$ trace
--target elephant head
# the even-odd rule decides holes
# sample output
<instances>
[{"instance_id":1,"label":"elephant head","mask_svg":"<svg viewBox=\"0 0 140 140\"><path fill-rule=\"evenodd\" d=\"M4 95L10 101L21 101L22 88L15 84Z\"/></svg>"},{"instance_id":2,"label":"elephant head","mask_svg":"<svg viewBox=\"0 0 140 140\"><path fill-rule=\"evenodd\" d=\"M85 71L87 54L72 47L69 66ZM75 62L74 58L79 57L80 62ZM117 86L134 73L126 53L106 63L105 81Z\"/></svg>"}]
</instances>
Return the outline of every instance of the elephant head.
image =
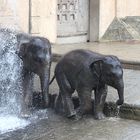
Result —
<instances>
[{"instance_id":1,"label":"elephant head","mask_svg":"<svg viewBox=\"0 0 140 140\"><path fill-rule=\"evenodd\" d=\"M121 64L119 60L116 56L107 56L103 57L97 60L91 64L91 68L93 73L98 77L99 82L101 82L113 87L117 90L119 98L119 100L117 100L116 104L118 105L122 105L124 101L124 89L123 74L123 70Z\"/></svg>"},{"instance_id":2,"label":"elephant head","mask_svg":"<svg viewBox=\"0 0 140 140\"><path fill-rule=\"evenodd\" d=\"M20 45L19 48L18 56L22 59L25 67L38 74L39 70L38 72L38 67L44 67L45 65L49 65L49 64L51 60L51 47L49 41L47 39L39 37L32 37L31 39L31 36L28 40L27 37L24 41L19 44Z\"/></svg>"}]
</instances>

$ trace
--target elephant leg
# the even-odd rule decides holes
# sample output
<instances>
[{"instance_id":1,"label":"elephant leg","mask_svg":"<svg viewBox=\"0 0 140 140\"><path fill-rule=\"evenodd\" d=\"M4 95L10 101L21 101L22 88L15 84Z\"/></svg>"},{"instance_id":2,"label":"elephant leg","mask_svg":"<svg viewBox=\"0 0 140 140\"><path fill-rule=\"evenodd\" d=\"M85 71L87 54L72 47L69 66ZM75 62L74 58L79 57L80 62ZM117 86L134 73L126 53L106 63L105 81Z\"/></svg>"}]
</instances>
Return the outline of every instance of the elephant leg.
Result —
<instances>
[{"instance_id":1,"label":"elephant leg","mask_svg":"<svg viewBox=\"0 0 140 140\"><path fill-rule=\"evenodd\" d=\"M50 66L51 65L45 67L45 68L39 77L40 77L41 86L42 94L43 103L45 108L48 107L49 107L49 86L50 72Z\"/></svg>"},{"instance_id":2,"label":"elephant leg","mask_svg":"<svg viewBox=\"0 0 140 140\"><path fill-rule=\"evenodd\" d=\"M80 110L79 111L81 112L78 112L82 115L81 116L88 113L91 113L92 109L92 105L91 94L92 90L88 89L80 89L79 91L78 89L78 94L80 101Z\"/></svg>"},{"instance_id":3,"label":"elephant leg","mask_svg":"<svg viewBox=\"0 0 140 140\"><path fill-rule=\"evenodd\" d=\"M107 92L107 87L105 84L104 86L98 87L95 91L95 96L94 107L94 111L95 119L99 119L99 120L104 118L105 117L103 113L103 110L106 98Z\"/></svg>"},{"instance_id":4,"label":"elephant leg","mask_svg":"<svg viewBox=\"0 0 140 140\"><path fill-rule=\"evenodd\" d=\"M56 98L54 107L55 109L56 114L57 113L62 113L60 114L64 113L63 103L62 98L61 92L59 92L59 94Z\"/></svg>"},{"instance_id":5,"label":"elephant leg","mask_svg":"<svg viewBox=\"0 0 140 140\"><path fill-rule=\"evenodd\" d=\"M33 96L32 90L33 86L33 74L26 70L24 70L23 73L23 80L22 78L23 82L22 80L23 90L23 96L22 100L21 115L23 117L29 117L29 116L31 112L31 111Z\"/></svg>"},{"instance_id":6,"label":"elephant leg","mask_svg":"<svg viewBox=\"0 0 140 140\"><path fill-rule=\"evenodd\" d=\"M60 90L59 96L61 96L58 98L62 97L63 106L65 113L68 118L70 118L76 115L76 113L74 109L74 105L72 101L72 97L71 99L72 94L74 91L75 90L71 88L71 86L68 81L65 75L63 74L59 74L56 78L57 82L59 86Z\"/></svg>"},{"instance_id":7,"label":"elephant leg","mask_svg":"<svg viewBox=\"0 0 140 140\"><path fill-rule=\"evenodd\" d=\"M63 92L61 92L62 96L62 99L64 103L63 106L64 104L64 110L67 117L70 118L76 115L76 110L75 112L73 101L72 103L71 93L61 91Z\"/></svg>"}]
</instances>

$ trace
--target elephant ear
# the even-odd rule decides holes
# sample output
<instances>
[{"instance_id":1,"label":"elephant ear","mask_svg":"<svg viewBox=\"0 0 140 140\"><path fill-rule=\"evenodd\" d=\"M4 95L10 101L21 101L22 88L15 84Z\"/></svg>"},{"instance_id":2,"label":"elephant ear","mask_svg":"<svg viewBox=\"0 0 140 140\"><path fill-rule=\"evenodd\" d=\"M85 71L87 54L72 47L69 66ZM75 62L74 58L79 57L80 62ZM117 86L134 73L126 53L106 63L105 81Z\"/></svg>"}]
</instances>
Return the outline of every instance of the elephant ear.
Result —
<instances>
[{"instance_id":1,"label":"elephant ear","mask_svg":"<svg viewBox=\"0 0 140 140\"><path fill-rule=\"evenodd\" d=\"M18 51L18 56L22 59L26 56L28 47L28 43L22 43L20 46L19 53Z\"/></svg>"},{"instance_id":2,"label":"elephant ear","mask_svg":"<svg viewBox=\"0 0 140 140\"><path fill-rule=\"evenodd\" d=\"M93 74L94 74L100 79L102 75L102 70L103 60L99 59L101 60L97 60L90 64L90 68Z\"/></svg>"}]
</instances>

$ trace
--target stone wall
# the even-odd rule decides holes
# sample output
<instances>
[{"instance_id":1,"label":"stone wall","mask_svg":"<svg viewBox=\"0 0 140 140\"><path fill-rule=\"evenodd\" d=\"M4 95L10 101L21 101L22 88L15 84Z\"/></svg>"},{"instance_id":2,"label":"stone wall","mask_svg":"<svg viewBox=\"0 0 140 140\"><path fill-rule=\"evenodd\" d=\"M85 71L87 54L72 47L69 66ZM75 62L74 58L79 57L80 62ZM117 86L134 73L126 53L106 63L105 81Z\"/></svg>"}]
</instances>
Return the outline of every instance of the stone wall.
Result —
<instances>
[{"instance_id":1,"label":"stone wall","mask_svg":"<svg viewBox=\"0 0 140 140\"><path fill-rule=\"evenodd\" d=\"M99 21L100 19L99 26L100 29L99 34L99 39L101 38L110 24L113 20L115 16L115 9L116 11L115 7L115 3L116 5L115 0L107 0L105 3L105 0L100 0L100 12Z\"/></svg>"},{"instance_id":2,"label":"stone wall","mask_svg":"<svg viewBox=\"0 0 140 140\"><path fill-rule=\"evenodd\" d=\"M99 36L99 40L117 41L134 40L139 40L140 38L140 29L139 25L140 13L140 1L138 0L109 0L111 1L107 4L104 4L104 0L100 0L100 25Z\"/></svg>"},{"instance_id":3,"label":"stone wall","mask_svg":"<svg viewBox=\"0 0 140 140\"><path fill-rule=\"evenodd\" d=\"M29 20L29 4L27 0L0 0L0 26L12 27L22 30L26 32L28 32Z\"/></svg>"},{"instance_id":4,"label":"stone wall","mask_svg":"<svg viewBox=\"0 0 140 140\"><path fill-rule=\"evenodd\" d=\"M52 42L55 43L57 39L57 8L56 9L58 0L0 0L0 26L6 26L11 28L12 27L16 28L27 33L30 33L34 35L38 35L46 37ZM125 18L127 16L140 16L140 0L89 0L90 4L89 15L90 15L89 26L89 35L90 41L96 41L100 40L107 30L109 26L113 21L115 17L121 18Z\"/></svg>"},{"instance_id":5,"label":"stone wall","mask_svg":"<svg viewBox=\"0 0 140 140\"><path fill-rule=\"evenodd\" d=\"M55 0L32 0L0 0L0 25L1 27L5 27L14 28L24 32L34 34L32 35L37 35L47 37L51 42L55 42L56 38L56 33L57 29L56 22L56 9L57 1Z\"/></svg>"},{"instance_id":6,"label":"stone wall","mask_svg":"<svg viewBox=\"0 0 140 140\"><path fill-rule=\"evenodd\" d=\"M116 16L120 18L120 17L133 16L140 16L140 0L116 0Z\"/></svg>"},{"instance_id":7,"label":"stone wall","mask_svg":"<svg viewBox=\"0 0 140 140\"><path fill-rule=\"evenodd\" d=\"M30 16L31 20L31 28L30 30L31 34L36 35L38 35L46 37L52 42L55 42L56 41L57 29L57 25L56 16L57 18L56 11L56 7L57 5L56 0L31 0L31 18Z\"/></svg>"}]
</instances>

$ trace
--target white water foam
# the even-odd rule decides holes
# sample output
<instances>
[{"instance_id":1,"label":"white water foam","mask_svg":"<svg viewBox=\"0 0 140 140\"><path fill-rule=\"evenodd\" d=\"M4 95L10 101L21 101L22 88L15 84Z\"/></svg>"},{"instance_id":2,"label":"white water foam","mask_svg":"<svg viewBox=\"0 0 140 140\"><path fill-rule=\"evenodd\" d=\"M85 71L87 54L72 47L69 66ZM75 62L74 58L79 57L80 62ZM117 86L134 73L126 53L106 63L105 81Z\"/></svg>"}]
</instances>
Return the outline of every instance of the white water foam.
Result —
<instances>
[{"instance_id":1,"label":"white water foam","mask_svg":"<svg viewBox=\"0 0 140 140\"><path fill-rule=\"evenodd\" d=\"M16 34L15 32L8 29L0 29L0 107L6 108L2 113L2 109L0 110L0 114L8 112L6 113L9 114L19 114L21 106L20 100L21 94L22 96L21 79L21 72L22 64L20 59L17 55L16 53L17 49L17 43Z\"/></svg>"},{"instance_id":2,"label":"white water foam","mask_svg":"<svg viewBox=\"0 0 140 140\"><path fill-rule=\"evenodd\" d=\"M0 134L6 133L7 132L14 131L14 130L23 128L31 123L30 122L30 121L25 120L17 117L17 116L6 115L6 116L1 115L0 118Z\"/></svg>"},{"instance_id":3,"label":"white water foam","mask_svg":"<svg viewBox=\"0 0 140 140\"><path fill-rule=\"evenodd\" d=\"M19 117L15 117L18 116L20 112L21 106L20 100L22 95L21 80L21 73L22 63L20 59L17 55L16 53L17 49L17 42L16 35L15 31L5 28L1 28L0 31L0 133L4 133L8 131L14 130L18 128L20 128L26 126L29 122L26 121L18 118Z\"/></svg>"}]
</instances>

